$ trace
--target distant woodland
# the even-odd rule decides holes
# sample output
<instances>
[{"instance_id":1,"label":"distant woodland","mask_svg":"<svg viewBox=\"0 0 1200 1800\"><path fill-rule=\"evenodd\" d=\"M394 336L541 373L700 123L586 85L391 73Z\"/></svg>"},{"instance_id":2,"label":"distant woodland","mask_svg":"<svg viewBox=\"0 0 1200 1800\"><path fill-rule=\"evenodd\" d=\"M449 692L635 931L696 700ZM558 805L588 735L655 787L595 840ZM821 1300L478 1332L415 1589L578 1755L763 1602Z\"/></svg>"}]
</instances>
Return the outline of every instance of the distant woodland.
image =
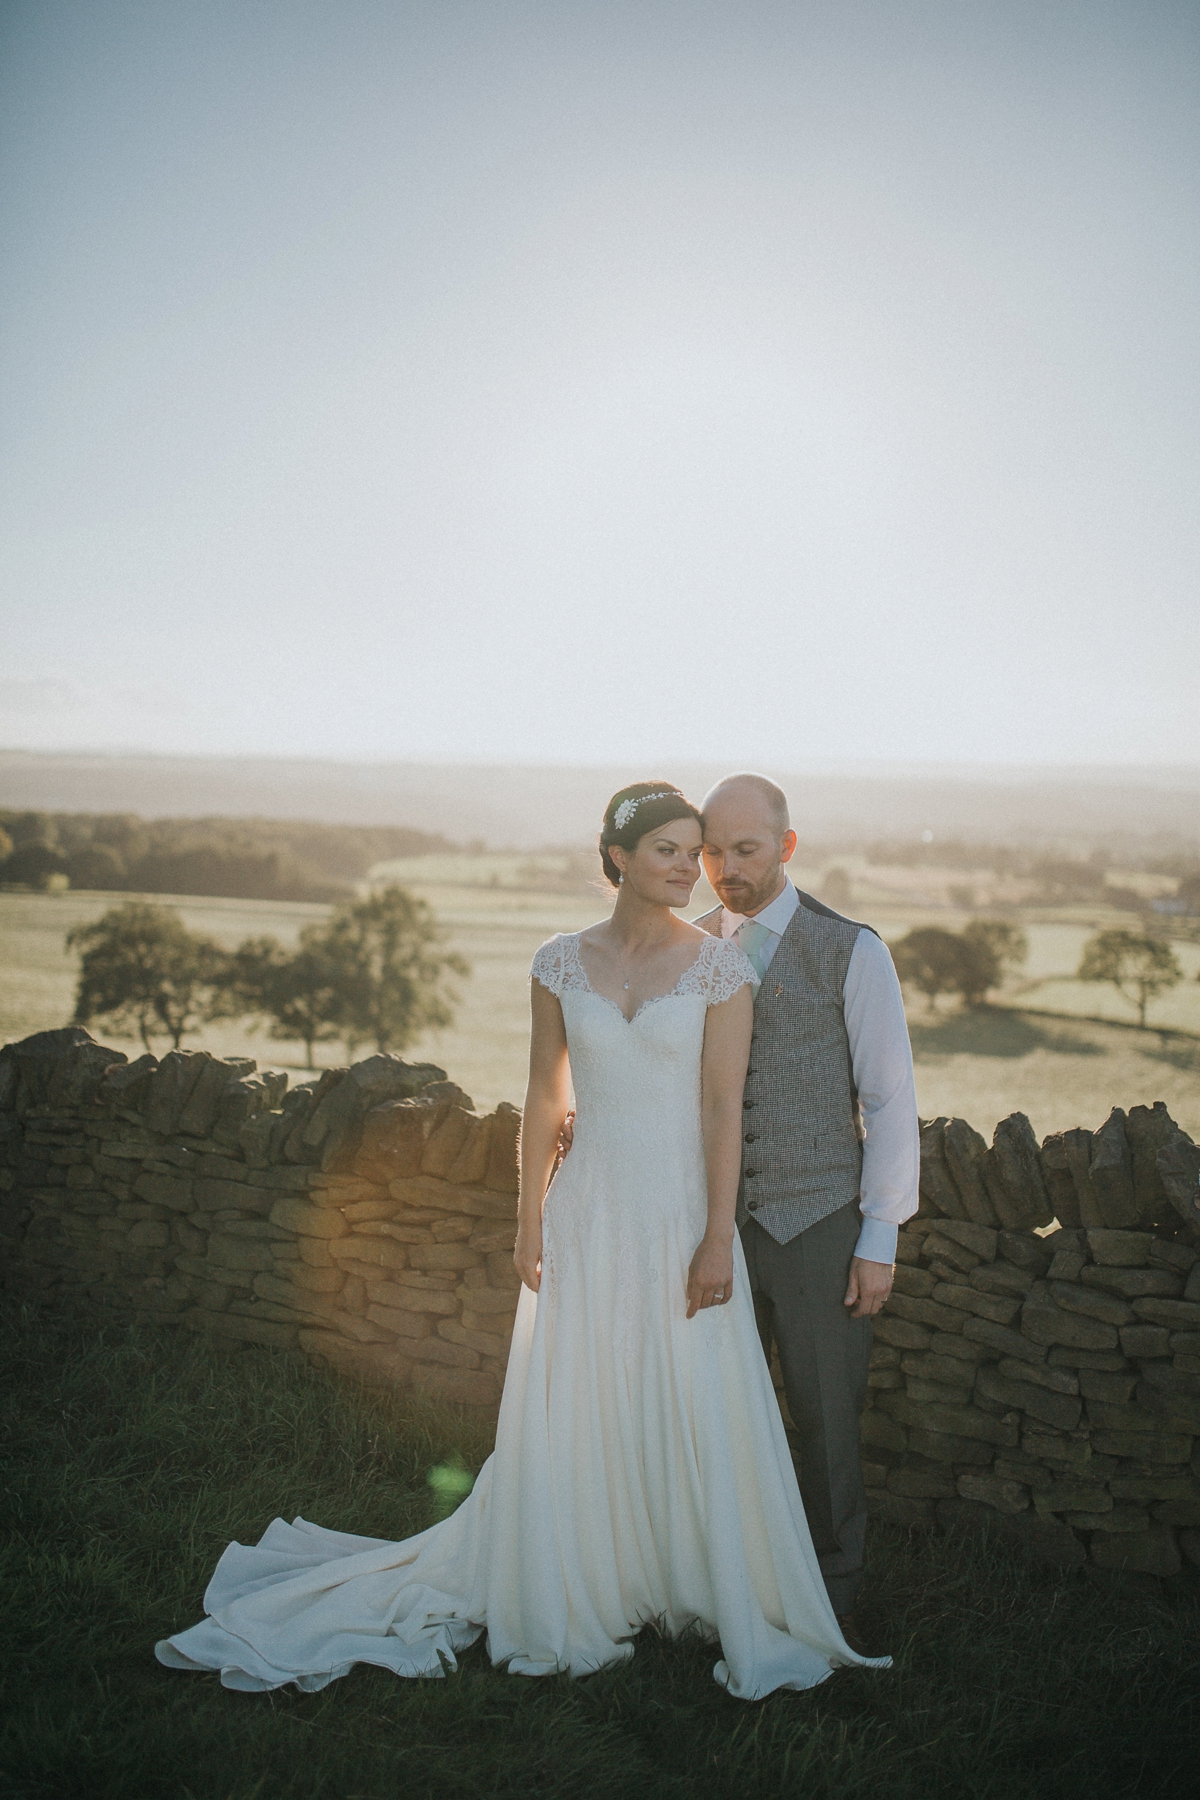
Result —
<instances>
[{"instance_id":1,"label":"distant woodland","mask_svg":"<svg viewBox=\"0 0 1200 1800\"><path fill-rule=\"evenodd\" d=\"M402 827L323 824L270 819L188 818L144 819L136 815L0 811L0 883L44 889L66 886L91 890L271 900L337 902L346 899L375 863L456 848L444 837Z\"/></svg>"}]
</instances>

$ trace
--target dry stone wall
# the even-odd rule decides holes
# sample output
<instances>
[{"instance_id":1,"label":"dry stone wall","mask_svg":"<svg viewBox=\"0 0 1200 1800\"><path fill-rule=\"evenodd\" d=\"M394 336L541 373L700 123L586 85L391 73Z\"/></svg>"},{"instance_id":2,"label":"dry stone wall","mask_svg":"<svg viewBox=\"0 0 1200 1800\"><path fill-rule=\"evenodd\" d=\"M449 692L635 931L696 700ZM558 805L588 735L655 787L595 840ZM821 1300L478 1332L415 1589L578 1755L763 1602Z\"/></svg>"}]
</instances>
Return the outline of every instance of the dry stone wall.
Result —
<instances>
[{"instance_id":1,"label":"dry stone wall","mask_svg":"<svg viewBox=\"0 0 1200 1800\"><path fill-rule=\"evenodd\" d=\"M1168 1576L1200 1555L1200 1151L1159 1105L1114 1112L1099 1130L1056 1133L1040 1146L1020 1113L1000 1123L991 1147L962 1119L923 1122L920 1212L900 1233L894 1294L876 1324L862 1454L874 1514L914 1527L987 1521L1040 1558L1072 1566L1086 1562Z\"/></svg>"},{"instance_id":2,"label":"dry stone wall","mask_svg":"<svg viewBox=\"0 0 1200 1800\"><path fill-rule=\"evenodd\" d=\"M298 1351L364 1380L494 1409L500 1393L519 1287L513 1268L519 1112L507 1105L484 1117L440 1069L380 1055L288 1090L286 1078L194 1051L129 1060L71 1027L0 1049L0 1249L6 1286L42 1304L100 1303L237 1342ZM862 1444L871 1510L915 1529L986 1521L1041 1558L1170 1574L1200 1557L1200 1151L1159 1106L1114 1112L1099 1130L1058 1133L1039 1146L1023 1114L1000 1122L991 1147L962 1119L923 1123L920 1213L900 1233L895 1293L877 1323Z\"/></svg>"},{"instance_id":3,"label":"dry stone wall","mask_svg":"<svg viewBox=\"0 0 1200 1800\"><path fill-rule=\"evenodd\" d=\"M519 1287L510 1256L515 1235L517 1109L504 1105L484 1118L440 1069L380 1055L288 1091L286 1076L257 1072L253 1063L182 1051L132 1062L75 1028L41 1034L0 1050L0 1247L7 1286L40 1302L96 1301L238 1342L298 1350L370 1382L406 1386L466 1404L493 1406L499 1397Z\"/></svg>"}]
</instances>

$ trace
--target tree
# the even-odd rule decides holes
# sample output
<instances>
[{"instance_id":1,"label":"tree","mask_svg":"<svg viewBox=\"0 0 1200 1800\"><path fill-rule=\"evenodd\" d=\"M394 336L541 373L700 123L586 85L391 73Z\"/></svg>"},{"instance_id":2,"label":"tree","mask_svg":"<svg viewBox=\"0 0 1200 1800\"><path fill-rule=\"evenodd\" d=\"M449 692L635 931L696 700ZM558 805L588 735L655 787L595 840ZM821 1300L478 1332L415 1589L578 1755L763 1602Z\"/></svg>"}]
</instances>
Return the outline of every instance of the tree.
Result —
<instances>
[{"instance_id":1,"label":"tree","mask_svg":"<svg viewBox=\"0 0 1200 1800\"><path fill-rule=\"evenodd\" d=\"M83 1026L102 1018L116 1034L138 1035L149 1052L152 1034L166 1034L177 1049L184 1035L197 1029L215 1010L214 1001L229 959L212 940L187 931L176 909L132 900L105 913L97 922L73 929L66 938L66 946L83 950L74 1021Z\"/></svg>"},{"instance_id":2,"label":"tree","mask_svg":"<svg viewBox=\"0 0 1200 1800\"><path fill-rule=\"evenodd\" d=\"M940 993L965 993L978 982L976 954L962 936L937 927L922 927L911 931L891 948L900 981L911 983L928 997L930 1011L936 1010L936 1000Z\"/></svg>"},{"instance_id":3,"label":"tree","mask_svg":"<svg viewBox=\"0 0 1200 1800\"><path fill-rule=\"evenodd\" d=\"M6 861L3 871L3 879L7 882L43 889L50 885L52 877L66 875L67 863L61 852L47 844L39 842L28 842L15 849ZM65 888L66 880L55 884Z\"/></svg>"},{"instance_id":4,"label":"tree","mask_svg":"<svg viewBox=\"0 0 1200 1800\"><path fill-rule=\"evenodd\" d=\"M1028 956L1028 940L1023 930L1008 921L980 919L972 919L964 928L960 936L972 954L966 967L962 994L968 1005L982 1005L989 990L1000 985L1006 972L1023 964Z\"/></svg>"},{"instance_id":5,"label":"tree","mask_svg":"<svg viewBox=\"0 0 1200 1800\"><path fill-rule=\"evenodd\" d=\"M447 980L448 974L469 975L469 965L457 954L442 949L442 933L429 906L398 885L391 885L337 909L321 934L319 946L336 967L339 992L338 1021L351 1053L363 1041L373 1041L379 1051L402 1050L425 1030L451 1024L457 995Z\"/></svg>"},{"instance_id":6,"label":"tree","mask_svg":"<svg viewBox=\"0 0 1200 1800\"><path fill-rule=\"evenodd\" d=\"M1160 938L1141 936L1123 928L1103 931L1085 945L1078 971L1078 979L1089 982L1109 982L1137 1008L1139 1026L1145 1029L1147 1005L1152 998L1178 984L1184 973L1169 943Z\"/></svg>"},{"instance_id":7,"label":"tree","mask_svg":"<svg viewBox=\"0 0 1200 1800\"><path fill-rule=\"evenodd\" d=\"M824 902L835 910L846 910L852 904L852 891L850 879L846 870L840 866L834 866L827 871L823 880L821 892Z\"/></svg>"},{"instance_id":8,"label":"tree","mask_svg":"<svg viewBox=\"0 0 1200 1800\"><path fill-rule=\"evenodd\" d=\"M306 1049L306 1067L314 1069L314 1045L341 1037L346 971L324 945L325 926L312 925L302 930L299 949L290 953L272 936L245 940L231 958L229 979L217 1003L223 1016L258 1014L270 1020L269 1035L276 1040L302 1040Z\"/></svg>"},{"instance_id":9,"label":"tree","mask_svg":"<svg viewBox=\"0 0 1200 1800\"><path fill-rule=\"evenodd\" d=\"M83 845L68 857L67 870L73 887L79 889L109 891L125 887L126 869L120 853L106 842L94 841Z\"/></svg>"}]
</instances>

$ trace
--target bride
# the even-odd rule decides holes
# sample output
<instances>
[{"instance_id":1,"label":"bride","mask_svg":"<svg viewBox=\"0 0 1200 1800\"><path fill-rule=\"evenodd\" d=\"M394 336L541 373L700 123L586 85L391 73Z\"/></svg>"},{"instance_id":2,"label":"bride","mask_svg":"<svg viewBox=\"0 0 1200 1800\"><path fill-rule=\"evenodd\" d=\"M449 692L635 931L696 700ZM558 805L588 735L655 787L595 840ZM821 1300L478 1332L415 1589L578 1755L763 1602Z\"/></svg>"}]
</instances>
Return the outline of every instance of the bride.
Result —
<instances>
[{"instance_id":1,"label":"bride","mask_svg":"<svg viewBox=\"0 0 1200 1800\"><path fill-rule=\"evenodd\" d=\"M699 875L702 833L699 812L669 783L640 783L613 796L600 840L604 872L619 891L609 921L544 943L533 960L530 1074L523 1121L516 1263L523 1280L493 1452L469 1496L450 1518L405 1542L369 1539L276 1518L256 1546L229 1545L205 1593L205 1620L156 1646L170 1668L219 1670L226 1687L318 1689L363 1661L405 1676L437 1676L486 1630L490 1659L518 1675L588 1674L632 1656L638 1629L653 1622L670 1635L697 1628L721 1646L714 1677L739 1699L816 1686L838 1666L868 1662L845 1643L825 1592L758 1333L734 1218L755 974L739 947L679 920ZM577 1108L572 1149L551 1180L573 1084Z\"/></svg>"}]
</instances>

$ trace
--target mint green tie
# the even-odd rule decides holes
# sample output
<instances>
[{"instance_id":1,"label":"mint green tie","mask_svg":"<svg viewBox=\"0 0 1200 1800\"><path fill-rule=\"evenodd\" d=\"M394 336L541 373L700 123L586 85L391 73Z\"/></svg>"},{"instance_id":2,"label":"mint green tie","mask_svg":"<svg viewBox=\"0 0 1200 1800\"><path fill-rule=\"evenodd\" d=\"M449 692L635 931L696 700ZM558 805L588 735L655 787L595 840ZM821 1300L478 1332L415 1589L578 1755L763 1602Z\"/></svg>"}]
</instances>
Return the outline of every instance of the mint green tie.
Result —
<instances>
[{"instance_id":1,"label":"mint green tie","mask_svg":"<svg viewBox=\"0 0 1200 1800\"><path fill-rule=\"evenodd\" d=\"M740 947L750 962L760 980L765 979L766 965L763 954L773 934L769 928L752 919L746 919L737 929L735 936Z\"/></svg>"}]
</instances>

